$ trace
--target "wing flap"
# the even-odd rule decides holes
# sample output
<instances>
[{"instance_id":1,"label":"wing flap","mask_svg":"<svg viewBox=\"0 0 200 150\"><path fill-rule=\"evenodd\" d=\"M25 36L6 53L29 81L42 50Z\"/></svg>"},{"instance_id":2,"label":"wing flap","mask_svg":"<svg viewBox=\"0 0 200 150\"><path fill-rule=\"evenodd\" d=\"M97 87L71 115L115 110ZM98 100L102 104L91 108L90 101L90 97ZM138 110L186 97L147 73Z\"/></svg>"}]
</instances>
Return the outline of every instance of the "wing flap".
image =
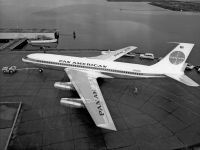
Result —
<instances>
[{"instance_id":1,"label":"wing flap","mask_svg":"<svg viewBox=\"0 0 200 150\"><path fill-rule=\"evenodd\" d=\"M90 76L89 72L78 71L78 70L65 69L65 71L68 75L72 83L77 91L89 113L97 126L103 128L112 130L116 130L116 128L111 117L105 102L99 87L95 77L93 76L95 75Z\"/></svg>"}]
</instances>

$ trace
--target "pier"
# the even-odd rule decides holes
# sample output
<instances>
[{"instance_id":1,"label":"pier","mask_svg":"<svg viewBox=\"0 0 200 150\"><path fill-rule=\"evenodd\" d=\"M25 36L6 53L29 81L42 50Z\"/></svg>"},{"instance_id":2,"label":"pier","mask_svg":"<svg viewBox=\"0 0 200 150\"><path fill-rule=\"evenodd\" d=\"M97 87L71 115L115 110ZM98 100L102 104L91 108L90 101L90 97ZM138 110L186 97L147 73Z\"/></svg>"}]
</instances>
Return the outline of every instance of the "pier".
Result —
<instances>
[{"instance_id":1,"label":"pier","mask_svg":"<svg viewBox=\"0 0 200 150\"><path fill-rule=\"evenodd\" d=\"M0 48L0 50L7 49L18 49L24 47L27 43L28 45L28 41L34 41L34 43L51 43L56 41L57 42L59 38L59 32L55 29L14 29L0 28L0 41L6 41L5 43L1 43Z\"/></svg>"},{"instance_id":2,"label":"pier","mask_svg":"<svg viewBox=\"0 0 200 150\"><path fill-rule=\"evenodd\" d=\"M13 49L22 47L26 45L27 44L27 40L25 39L14 39L16 40L12 40L7 43L4 44L0 46L0 50L5 49Z\"/></svg>"},{"instance_id":3,"label":"pier","mask_svg":"<svg viewBox=\"0 0 200 150\"><path fill-rule=\"evenodd\" d=\"M42 39L40 38L47 39L57 39L59 38L59 34L57 30L55 29L12 29L0 28L0 40L11 39Z\"/></svg>"}]
</instances>

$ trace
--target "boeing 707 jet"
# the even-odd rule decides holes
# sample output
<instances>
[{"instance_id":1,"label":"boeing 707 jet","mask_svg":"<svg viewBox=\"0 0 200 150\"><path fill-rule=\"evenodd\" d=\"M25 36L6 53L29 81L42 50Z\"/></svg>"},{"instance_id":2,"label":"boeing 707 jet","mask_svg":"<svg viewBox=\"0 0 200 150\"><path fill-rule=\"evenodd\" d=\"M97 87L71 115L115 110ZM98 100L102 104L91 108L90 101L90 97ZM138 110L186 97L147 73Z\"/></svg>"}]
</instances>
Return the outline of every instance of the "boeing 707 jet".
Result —
<instances>
[{"instance_id":1,"label":"boeing 707 jet","mask_svg":"<svg viewBox=\"0 0 200 150\"><path fill-rule=\"evenodd\" d=\"M116 130L115 124L114 124L101 92L101 91L97 82L97 78L112 78L116 77L133 78L149 78L168 77L172 78L189 86L200 86L198 84L184 74L184 71L186 66L185 62L191 51L194 45L190 43L179 43L173 50L162 59L158 62L150 66L120 62L114 61L131 51L135 50L138 47L131 46L111 52L106 54L93 57L76 57L60 55L41 53L36 53L27 55L27 56L21 60L24 62L33 64L40 68L48 68L61 69L65 71L69 78L71 82L56 82L54 85L55 88L66 90L76 90L81 98L76 99L68 98L61 98L61 104L64 104L68 106L81 107L85 107L88 111L97 126L103 128L112 130Z\"/></svg>"}]
</instances>

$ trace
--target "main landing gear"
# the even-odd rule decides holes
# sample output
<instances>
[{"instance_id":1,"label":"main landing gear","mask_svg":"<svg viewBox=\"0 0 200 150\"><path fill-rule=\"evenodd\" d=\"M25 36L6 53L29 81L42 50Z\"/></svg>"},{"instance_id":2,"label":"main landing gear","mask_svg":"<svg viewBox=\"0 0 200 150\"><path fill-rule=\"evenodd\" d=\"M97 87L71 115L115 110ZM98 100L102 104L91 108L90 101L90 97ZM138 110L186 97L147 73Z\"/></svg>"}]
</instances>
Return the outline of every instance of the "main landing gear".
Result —
<instances>
[{"instance_id":1,"label":"main landing gear","mask_svg":"<svg viewBox=\"0 0 200 150\"><path fill-rule=\"evenodd\" d=\"M39 73L43 73L43 69L41 68L38 69Z\"/></svg>"}]
</instances>

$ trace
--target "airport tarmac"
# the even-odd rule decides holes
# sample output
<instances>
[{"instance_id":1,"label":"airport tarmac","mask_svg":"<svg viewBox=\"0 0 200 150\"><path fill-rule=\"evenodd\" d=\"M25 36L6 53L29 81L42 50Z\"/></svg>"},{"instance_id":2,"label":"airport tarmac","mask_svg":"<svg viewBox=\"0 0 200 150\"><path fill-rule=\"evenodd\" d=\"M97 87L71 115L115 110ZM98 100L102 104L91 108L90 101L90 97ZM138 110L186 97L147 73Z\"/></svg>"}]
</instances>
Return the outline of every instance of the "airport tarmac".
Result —
<instances>
[{"instance_id":1,"label":"airport tarmac","mask_svg":"<svg viewBox=\"0 0 200 150\"><path fill-rule=\"evenodd\" d=\"M199 94L200 88L189 87L168 78L156 79L137 79L133 80L121 79L108 79L98 80L103 95L111 115L118 131L112 131L103 129L96 127L87 111L83 109L67 108L60 105L60 98L65 97L73 97L78 95L74 92L68 91L62 91L54 88L53 84L57 81L69 81L68 77L64 72L51 70L45 70L42 74L35 70L22 70L12 75L0 73L0 102L22 102L22 106L16 126L16 130L9 145L9 149L37 149L52 150L57 149L62 150L97 149L142 150L154 150L186 148L200 143L200 96ZM15 65L19 68L24 68L28 66L21 61L21 58L35 51L10 51L4 50L0 52L0 67L12 65ZM81 51L51 51L51 53L55 53L78 56L92 56L100 54L100 52ZM200 84L200 75L194 70L186 74ZM150 60L139 61L139 58L122 58L118 61L139 62L149 64ZM139 93L133 93L136 86Z\"/></svg>"}]
</instances>

